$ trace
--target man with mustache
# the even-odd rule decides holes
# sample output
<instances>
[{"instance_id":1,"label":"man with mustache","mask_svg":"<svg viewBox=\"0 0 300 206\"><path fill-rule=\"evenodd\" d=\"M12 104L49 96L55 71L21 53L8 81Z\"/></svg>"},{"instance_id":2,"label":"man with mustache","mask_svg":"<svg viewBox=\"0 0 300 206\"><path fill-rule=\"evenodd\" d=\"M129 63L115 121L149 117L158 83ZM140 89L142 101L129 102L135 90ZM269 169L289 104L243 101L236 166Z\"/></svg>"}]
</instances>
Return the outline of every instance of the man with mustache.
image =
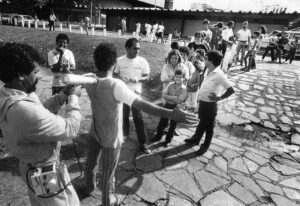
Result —
<instances>
[{"instance_id":1,"label":"man with mustache","mask_svg":"<svg viewBox=\"0 0 300 206\"><path fill-rule=\"evenodd\" d=\"M37 74L43 61L38 52L32 47L26 44L14 43L7 43L0 47L0 80L5 84L0 89L0 125L3 135L6 148L16 157L21 161L19 167L21 176L27 187L29 198L32 206L37 206L44 205L67 206L79 206L80 204L78 197L70 181L69 175L65 165L61 162L59 157L61 145L61 141L70 139L76 136L79 129L81 116L79 111L78 98L81 93L81 87L66 87L60 92L52 97L42 104L35 92L38 81ZM68 98L65 118L55 114ZM43 171L51 172L48 176ZM40 183L36 178L43 178Z\"/></svg>"}]
</instances>

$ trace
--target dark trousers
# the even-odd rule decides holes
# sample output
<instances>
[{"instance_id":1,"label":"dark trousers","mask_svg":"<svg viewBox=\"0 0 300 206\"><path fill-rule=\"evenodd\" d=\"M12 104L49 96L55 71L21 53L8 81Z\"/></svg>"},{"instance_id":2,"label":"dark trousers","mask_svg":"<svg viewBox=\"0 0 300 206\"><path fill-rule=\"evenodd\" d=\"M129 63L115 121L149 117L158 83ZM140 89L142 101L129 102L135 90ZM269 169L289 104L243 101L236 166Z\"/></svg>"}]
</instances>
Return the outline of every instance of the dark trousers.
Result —
<instances>
[{"instance_id":1,"label":"dark trousers","mask_svg":"<svg viewBox=\"0 0 300 206\"><path fill-rule=\"evenodd\" d=\"M215 102L206 102L200 101L199 104L199 108L198 113L200 121L198 125L195 133L193 137L193 139L194 137L196 142L200 142L201 139L205 131L206 135L205 140L202 146L206 148L207 149L209 148L213 135L215 123L215 119L217 114L217 103Z\"/></svg>"},{"instance_id":2,"label":"dark trousers","mask_svg":"<svg viewBox=\"0 0 300 206\"><path fill-rule=\"evenodd\" d=\"M164 129L168 126L169 118L160 118L160 120L157 129L156 137L162 137L164 132ZM166 142L171 142L172 138L173 138L175 129L176 129L177 123L176 121L172 120L170 120L170 124L168 130L166 134ZM177 105L166 103L163 107L167 109L174 109Z\"/></svg>"},{"instance_id":3,"label":"dark trousers","mask_svg":"<svg viewBox=\"0 0 300 206\"><path fill-rule=\"evenodd\" d=\"M291 48L289 51L287 56L286 57L285 61L290 60L290 62L291 64L294 59L296 54L296 48Z\"/></svg>"},{"instance_id":4,"label":"dark trousers","mask_svg":"<svg viewBox=\"0 0 300 206\"><path fill-rule=\"evenodd\" d=\"M267 46L267 47L262 57L262 59L264 59L266 55L267 55L270 50L271 52L271 60L274 61L275 60L274 55L274 50L275 50L274 46Z\"/></svg>"},{"instance_id":5,"label":"dark trousers","mask_svg":"<svg viewBox=\"0 0 300 206\"><path fill-rule=\"evenodd\" d=\"M219 49L218 49L221 53L222 51L223 57L225 55L227 47L227 41L223 40L222 39L220 46L219 44Z\"/></svg>"},{"instance_id":6,"label":"dark trousers","mask_svg":"<svg viewBox=\"0 0 300 206\"><path fill-rule=\"evenodd\" d=\"M124 136L128 136L129 134L130 124L129 120L130 110L131 108L134 123L135 125L138 140L140 144L141 145L145 145L146 141L146 135L145 133L143 120L141 111L133 107L130 108L128 105L124 104L123 105L123 134Z\"/></svg>"},{"instance_id":7,"label":"dark trousers","mask_svg":"<svg viewBox=\"0 0 300 206\"><path fill-rule=\"evenodd\" d=\"M52 27L54 32L55 30L55 28L54 21L49 21L49 30L50 32Z\"/></svg>"}]
</instances>

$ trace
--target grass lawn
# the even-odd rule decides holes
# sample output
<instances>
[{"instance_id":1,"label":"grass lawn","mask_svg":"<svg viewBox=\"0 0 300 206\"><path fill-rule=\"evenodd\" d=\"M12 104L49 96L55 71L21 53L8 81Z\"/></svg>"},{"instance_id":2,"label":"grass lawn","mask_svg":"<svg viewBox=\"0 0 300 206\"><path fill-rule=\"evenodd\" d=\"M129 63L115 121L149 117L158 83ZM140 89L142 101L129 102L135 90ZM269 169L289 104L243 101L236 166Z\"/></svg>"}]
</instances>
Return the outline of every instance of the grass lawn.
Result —
<instances>
[{"instance_id":1,"label":"grass lawn","mask_svg":"<svg viewBox=\"0 0 300 206\"><path fill-rule=\"evenodd\" d=\"M104 41L114 43L117 48L118 56L121 56L125 54L125 49L124 47L126 39L113 38L100 36L90 36L71 33L67 33L70 39L69 48L74 54L77 66L78 73L83 73L93 71L95 71L92 55L94 49L99 43ZM4 26L0 25L0 38L5 42L9 41L12 42L21 42L29 44L33 46L40 51L43 56L47 59L47 53L51 50L55 48L55 39L59 31L52 32L44 30L31 29L11 26ZM164 63L164 59L169 49L168 45L164 45L146 42L141 42L141 47L140 56L141 56L147 59L150 65L150 77L152 80L145 84L146 91L142 95L152 100L158 98L161 94L161 84L159 78Z\"/></svg>"}]
</instances>

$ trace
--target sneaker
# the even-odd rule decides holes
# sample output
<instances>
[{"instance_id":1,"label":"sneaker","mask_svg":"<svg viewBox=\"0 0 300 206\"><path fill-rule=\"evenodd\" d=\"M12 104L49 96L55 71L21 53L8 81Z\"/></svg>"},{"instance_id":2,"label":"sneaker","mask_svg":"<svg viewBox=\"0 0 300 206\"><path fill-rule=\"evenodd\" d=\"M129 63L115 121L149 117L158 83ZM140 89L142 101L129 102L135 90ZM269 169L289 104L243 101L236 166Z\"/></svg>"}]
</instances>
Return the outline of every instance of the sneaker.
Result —
<instances>
[{"instance_id":1,"label":"sneaker","mask_svg":"<svg viewBox=\"0 0 300 206\"><path fill-rule=\"evenodd\" d=\"M204 154L204 152L205 154L208 149L209 148L207 148L202 145L201 145L199 150L197 151L196 152L197 155L200 156Z\"/></svg>"},{"instance_id":2,"label":"sneaker","mask_svg":"<svg viewBox=\"0 0 300 206\"><path fill-rule=\"evenodd\" d=\"M185 139L184 142L188 143L186 144L191 144L198 145L199 143L200 142L194 139L196 138L193 137L189 139Z\"/></svg>"},{"instance_id":3,"label":"sneaker","mask_svg":"<svg viewBox=\"0 0 300 206\"><path fill-rule=\"evenodd\" d=\"M147 154L151 154L152 152L151 151L147 146L143 145L144 146L140 146L142 147L140 148L143 153Z\"/></svg>"},{"instance_id":4,"label":"sneaker","mask_svg":"<svg viewBox=\"0 0 300 206\"><path fill-rule=\"evenodd\" d=\"M164 142L163 143L163 147L168 147L170 143L171 142L166 141Z\"/></svg>"}]
</instances>

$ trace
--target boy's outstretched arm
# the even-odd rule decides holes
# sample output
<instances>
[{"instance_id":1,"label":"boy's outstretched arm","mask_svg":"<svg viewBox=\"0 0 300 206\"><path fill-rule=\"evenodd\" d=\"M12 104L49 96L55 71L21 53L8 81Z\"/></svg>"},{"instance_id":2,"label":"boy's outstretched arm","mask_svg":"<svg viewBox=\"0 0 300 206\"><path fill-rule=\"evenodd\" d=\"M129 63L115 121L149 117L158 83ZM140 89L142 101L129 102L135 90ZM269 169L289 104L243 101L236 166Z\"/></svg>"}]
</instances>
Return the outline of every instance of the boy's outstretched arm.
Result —
<instances>
[{"instance_id":1,"label":"boy's outstretched arm","mask_svg":"<svg viewBox=\"0 0 300 206\"><path fill-rule=\"evenodd\" d=\"M177 122L179 122L189 124L194 124L198 122L198 118L197 117L193 115L182 111L178 109L171 110L163 108L151 103L138 98L132 103L132 107L134 107L147 113L157 116L162 117L169 118Z\"/></svg>"}]
</instances>

